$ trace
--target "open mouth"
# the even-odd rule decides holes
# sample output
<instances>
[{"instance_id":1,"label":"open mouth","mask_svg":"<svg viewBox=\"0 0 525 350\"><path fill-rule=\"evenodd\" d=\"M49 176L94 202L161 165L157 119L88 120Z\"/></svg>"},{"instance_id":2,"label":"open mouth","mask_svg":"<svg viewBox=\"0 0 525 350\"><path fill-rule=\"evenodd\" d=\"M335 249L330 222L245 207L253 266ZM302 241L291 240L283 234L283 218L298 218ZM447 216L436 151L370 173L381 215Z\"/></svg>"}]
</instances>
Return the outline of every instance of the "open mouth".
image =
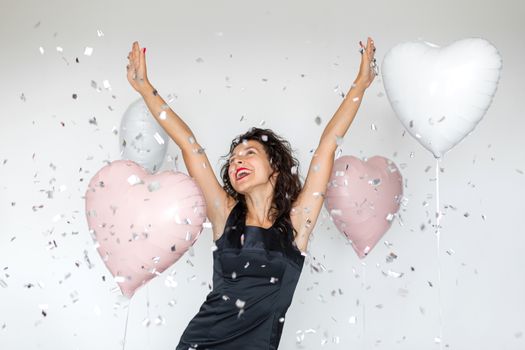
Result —
<instances>
[{"instance_id":1,"label":"open mouth","mask_svg":"<svg viewBox=\"0 0 525 350\"><path fill-rule=\"evenodd\" d=\"M244 168L240 168L242 169L237 170L236 176L236 180L238 181L246 177L251 174L251 172Z\"/></svg>"}]
</instances>

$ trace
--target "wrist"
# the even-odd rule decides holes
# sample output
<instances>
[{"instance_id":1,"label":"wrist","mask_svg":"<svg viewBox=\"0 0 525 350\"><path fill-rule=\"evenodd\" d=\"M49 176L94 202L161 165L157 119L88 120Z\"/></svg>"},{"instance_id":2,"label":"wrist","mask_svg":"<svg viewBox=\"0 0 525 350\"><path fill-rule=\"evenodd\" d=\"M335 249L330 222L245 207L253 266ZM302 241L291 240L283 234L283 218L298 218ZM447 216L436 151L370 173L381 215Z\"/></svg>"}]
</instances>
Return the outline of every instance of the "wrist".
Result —
<instances>
[{"instance_id":1,"label":"wrist","mask_svg":"<svg viewBox=\"0 0 525 350\"><path fill-rule=\"evenodd\" d=\"M365 91L368 87L366 83L358 77L358 78L355 79L352 85L352 89L354 89L364 93Z\"/></svg>"},{"instance_id":2,"label":"wrist","mask_svg":"<svg viewBox=\"0 0 525 350\"><path fill-rule=\"evenodd\" d=\"M139 92L142 97L151 96L153 96L157 94L157 90L148 82L150 81L146 81L143 86L140 90Z\"/></svg>"}]
</instances>

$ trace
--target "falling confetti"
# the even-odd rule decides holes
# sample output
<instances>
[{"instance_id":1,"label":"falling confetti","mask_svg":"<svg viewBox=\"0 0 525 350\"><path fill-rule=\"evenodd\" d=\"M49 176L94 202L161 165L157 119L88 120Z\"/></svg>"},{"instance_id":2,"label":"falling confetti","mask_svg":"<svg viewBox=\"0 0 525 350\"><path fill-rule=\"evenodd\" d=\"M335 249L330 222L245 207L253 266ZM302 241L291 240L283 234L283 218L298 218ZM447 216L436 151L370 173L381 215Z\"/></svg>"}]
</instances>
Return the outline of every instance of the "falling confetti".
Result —
<instances>
[{"instance_id":1,"label":"falling confetti","mask_svg":"<svg viewBox=\"0 0 525 350\"><path fill-rule=\"evenodd\" d=\"M392 263L396 258L397 260L397 255L395 253L391 252L390 252L388 256L387 254L386 261L388 263Z\"/></svg>"},{"instance_id":2,"label":"falling confetti","mask_svg":"<svg viewBox=\"0 0 525 350\"><path fill-rule=\"evenodd\" d=\"M374 178L376 179L369 180L368 183L374 186L377 186L381 184L381 179L379 178Z\"/></svg>"},{"instance_id":3,"label":"falling confetti","mask_svg":"<svg viewBox=\"0 0 525 350\"><path fill-rule=\"evenodd\" d=\"M127 182L132 186L137 184L141 184L142 182L142 180L137 175L133 174L127 178Z\"/></svg>"},{"instance_id":4,"label":"falling confetti","mask_svg":"<svg viewBox=\"0 0 525 350\"><path fill-rule=\"evenodd\" d=\"M405 273L401 273L390 270L386 271L382 271L382 274L385 276L396 278L401 278L404 274Z\"/></svg>"},{"instance_id":5,"label":"falling confetti","mask_svg":"<svg viewBox=\"0 0 525 350\"><path fill-rule=\"evenodd\" d=\"M154 135L155 140L159 143L158 144L162 145L166 142L165 141L161 135L160 135L157 131Z\"/></svg>"}]
</instances>

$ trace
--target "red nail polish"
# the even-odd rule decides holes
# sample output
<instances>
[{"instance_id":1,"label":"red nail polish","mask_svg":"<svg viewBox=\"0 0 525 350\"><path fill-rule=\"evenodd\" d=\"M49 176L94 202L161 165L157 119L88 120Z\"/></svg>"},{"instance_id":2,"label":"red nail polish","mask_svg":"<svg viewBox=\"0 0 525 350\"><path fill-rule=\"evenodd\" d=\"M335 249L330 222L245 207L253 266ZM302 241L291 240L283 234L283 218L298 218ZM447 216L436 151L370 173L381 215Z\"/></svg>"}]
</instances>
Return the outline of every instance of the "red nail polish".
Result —
<instances>
[{"instance_id":1,"label":"red nail polish","mask_svg":"<svg viewBox=\"0 0 525 350\"><path fill-rule=\"evenodd\" d=\"M146 48L144 46L143 51L144 54L146 52Z\"/></svg>"}]
</instances>

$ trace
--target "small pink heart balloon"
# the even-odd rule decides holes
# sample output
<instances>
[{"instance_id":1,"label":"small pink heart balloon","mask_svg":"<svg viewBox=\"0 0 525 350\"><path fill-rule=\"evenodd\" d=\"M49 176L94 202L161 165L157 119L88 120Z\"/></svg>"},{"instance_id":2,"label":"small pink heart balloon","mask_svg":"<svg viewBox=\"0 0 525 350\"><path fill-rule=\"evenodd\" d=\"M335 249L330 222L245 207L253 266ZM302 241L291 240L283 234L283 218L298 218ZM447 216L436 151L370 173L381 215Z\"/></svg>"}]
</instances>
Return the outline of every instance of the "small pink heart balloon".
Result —
<instances>
[{"instance_id":1,"label":"small pink heart balloon","mask_svg":"<svg viewBox=\"0 0 525 350\"><path fill-rule=\"evenodd\" d=\"M360 258L364 258L390 227L394 215L399 209L399 204L402 197L402 177L398 169L392 161L380 156L375 156L363 161L353 156L343 156L335 160L325 199L325 206L338 230L349 238L355 251Z\"/></svg>"},{"instance_id":2,"label":"small pink heart balloon","mask_svg":"<svg viewBox=\"0 0 525 350\"><path fill-rule=\"evenodd\" d=\"M97 245L97 250L125 296L131 299L136 289L161 273L179 259L196 241L202 230L202 225L206 218L206 207L204 198L200 189L190 177L180 172L166 171L153 175L137 164L128 160L117 160L99 170L91 180L85 195L86 215L91 234Z\"/></svg>"}]
</instances>

